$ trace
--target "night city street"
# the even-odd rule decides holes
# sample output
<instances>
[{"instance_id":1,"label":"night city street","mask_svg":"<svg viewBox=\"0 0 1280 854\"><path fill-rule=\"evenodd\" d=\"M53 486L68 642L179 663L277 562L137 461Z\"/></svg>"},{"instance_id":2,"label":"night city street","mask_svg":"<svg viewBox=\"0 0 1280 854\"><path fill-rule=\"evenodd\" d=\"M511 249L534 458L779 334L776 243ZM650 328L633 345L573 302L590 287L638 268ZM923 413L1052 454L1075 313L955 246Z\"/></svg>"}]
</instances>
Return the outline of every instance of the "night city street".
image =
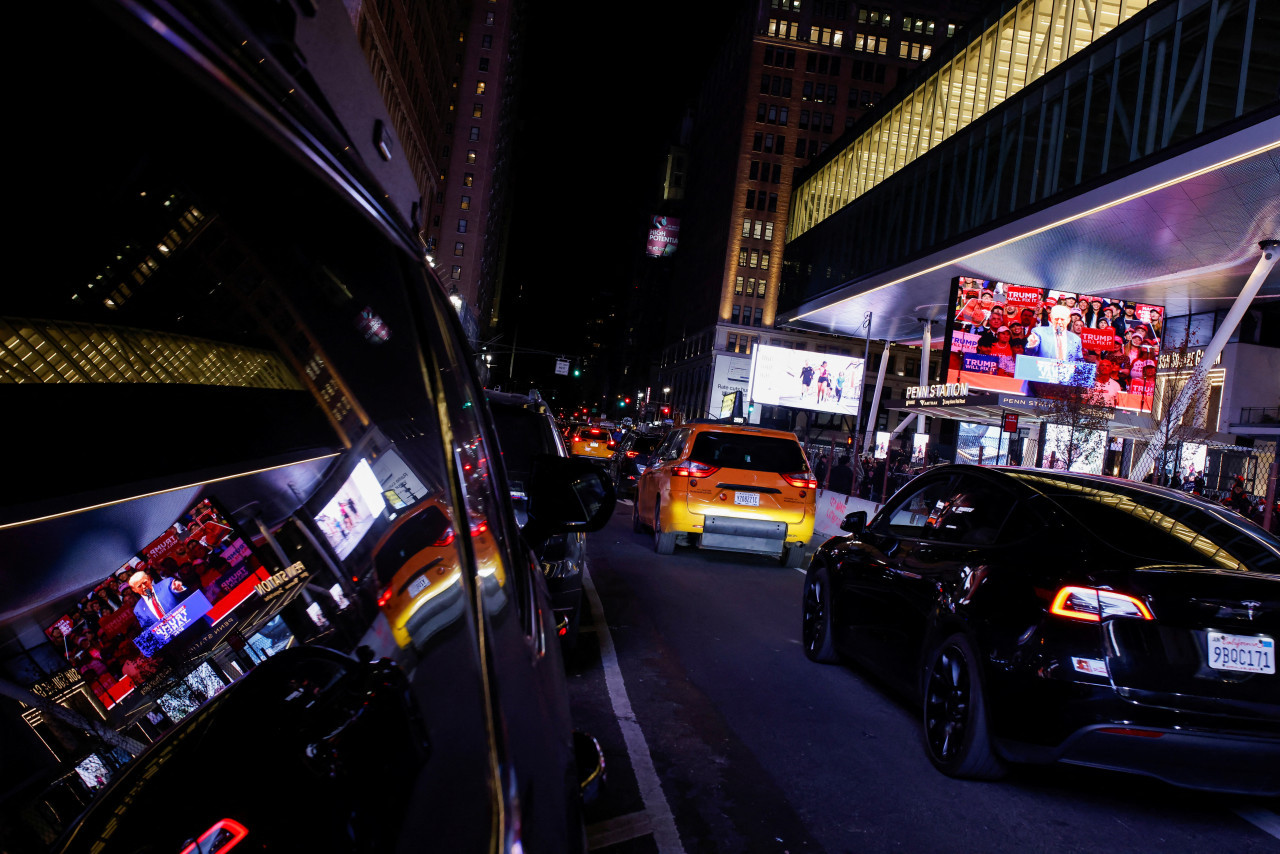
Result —
<instances>
[{"instance_id":1,"label":"night city street","mask_svg":"<svg viewBox=\"0 0 1280 854\"><path fill-rule=\"evenodd\" d=\"M543 0L79 0L21 4L14 111L26 131L14 244L37 274L6 276L0 318L0 854L697 854L1280 853L1280 0L713 0L645 5Z\"/></svg>"},{"instance_id":2,"label":"night city street","mask_svg":"<svg viewBox=\"0 0 1280 854\"><path fill-rule=\"evenodd\" d=\"M764 558L680 550L673 556L656 556L649 536L632 534L622 505L609 526L590 536L593 622L608 632L608 642L584 627L577 657L569 667L571 702L576 726L592 731L604 748L608 772L606 792L586 816L594 852L822 852L955 851L1273 852L1280 849L1280 817L1271 801L1179 789L1149 778L1063 765L1020 767L998 782L958 781L939 775L921 750L918 712L856 667L817 665L806 660L800 645L800 603L803 573ZM649 751L635 760L623 731L632 721L618 719L620 685ZM679 847L657 845L674 823ZM661 788L640 797L641 786L653 778Z\"/></svg>"}]
</instances>

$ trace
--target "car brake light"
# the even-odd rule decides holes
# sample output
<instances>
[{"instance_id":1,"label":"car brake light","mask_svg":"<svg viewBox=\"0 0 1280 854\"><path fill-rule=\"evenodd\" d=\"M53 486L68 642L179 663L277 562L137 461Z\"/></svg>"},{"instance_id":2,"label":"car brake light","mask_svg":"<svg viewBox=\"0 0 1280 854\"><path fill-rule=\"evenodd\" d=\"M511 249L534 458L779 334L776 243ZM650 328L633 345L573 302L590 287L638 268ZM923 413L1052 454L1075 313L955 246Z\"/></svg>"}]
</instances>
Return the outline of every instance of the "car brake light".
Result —
<instances>
[{"instance_id":1,"label":"car brake light","mask_svg":"<svg viewBox=\"0 0 1280 854\"><path fill-rule=\"evenodd\" d=\"M378 607L385 607L391 599L393 595L393 587L389 587L380 594L377 600Z\"/></svg>"},{"instance_id":2,"label":"car brake light","mask_svg":"<svg viewBox=\"0 0 1280 854\"><path fill-rule=\"evenodd\" d=\"M814 489L818 486L816 478L812 474L805 472L797 472L799 473L785 474L781 475L791 486Z\"/></svg>"},{"instance_id":3,"label":"car brake light","mask_svg":"<svg viewBox=\"0 0 1280 854\"><path fill-rule=\"evenodd\" d=\"M1066 586L1058 591L1050 607L1050 613L1071 619L1098 622L1105 618L1126 617L1148 620L1154 620L1152 612L1144 602L1132 596L1114 591L1090 587Z\"/></svg>"},{"instance_id":4,"label":"car brake light","mask_svg":"<svg viewBox=\"0 0 1280 854\"><path fill-rule=\"evenodd\" d=\"M576 435L572 437L572 441L577 442L582 442L584 437Z\"/></svg>"},{"instance_id":5,"label":"car brake light","mask_svg":"<svg viewBox=\"0 0 1280 854\"><path fill-rule=\"evenodd\" d=\"M451 545L453 543L455 535L454 531L452 527L448 527L442 536L431 545L438 547Z\"/></svg>"},{"instance_id":6,"label":"car brake light","mask_svg":"<svg viewBox=\"0 0 1280 854\"><path fill-rule=\"evenodd\" d=\"M195 841L190 843L182 850L181 854L220 854L233 848L248 835L248 830L238 822L231 819L222 819L216 822Z\"/></svg>"},{"instance_id":7,"label":"car brake light","mask_svg":"<svg viewBox=\"0 0 1280 854\"><path fill-rule=\"evenodd\" d=\"M640 452L634 451L627 451L625 453L628 458L634 458L638 456Z\"/></svg>"},{"instance_id":8,"label":"car brake light","mask_svg":"<svg viewBox=\"0 0 1280 854\"><path fill-rule=\"evenodd\" d=\"M705 464L694 461L689 461L683 465L677 466L673 471L673 476L685 476L693 478L704 478L720 470L718 467L712 467Z\"/></svg>"}]
</instances>

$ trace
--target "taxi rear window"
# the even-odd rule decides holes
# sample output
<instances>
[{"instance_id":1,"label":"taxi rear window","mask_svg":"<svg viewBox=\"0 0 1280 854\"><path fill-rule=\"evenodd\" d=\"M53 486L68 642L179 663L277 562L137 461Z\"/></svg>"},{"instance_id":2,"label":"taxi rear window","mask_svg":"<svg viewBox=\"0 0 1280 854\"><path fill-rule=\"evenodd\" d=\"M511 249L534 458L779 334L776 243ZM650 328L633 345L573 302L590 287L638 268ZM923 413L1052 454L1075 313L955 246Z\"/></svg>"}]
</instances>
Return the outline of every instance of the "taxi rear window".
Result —
<instances>
[{"instance_id":1,"label":"taxi rear window","mask_svg":"<svg viewBox=\"0 0 1280 854\"><path fill-rule=\"evenodd\" d=\"M744 433L725 433L709 431L700 433L695 439L689 460L712 466L757 471L788 473L804 471L807 467L803 453L797 441Z\"/></svg>"}]
</instances>

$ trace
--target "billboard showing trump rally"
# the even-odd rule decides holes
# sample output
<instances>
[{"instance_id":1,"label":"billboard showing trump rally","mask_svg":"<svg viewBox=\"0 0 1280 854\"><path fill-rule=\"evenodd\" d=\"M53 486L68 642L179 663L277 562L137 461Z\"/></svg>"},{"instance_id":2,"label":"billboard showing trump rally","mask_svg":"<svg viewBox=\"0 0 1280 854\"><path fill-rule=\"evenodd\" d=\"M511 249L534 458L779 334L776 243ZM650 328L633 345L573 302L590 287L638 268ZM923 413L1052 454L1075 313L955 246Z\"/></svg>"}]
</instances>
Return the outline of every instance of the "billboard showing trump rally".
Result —
<instances>
[{"instance_id":1,"label":"billboard showing trump rally","mask_svg":"<svg viewBox=\"0 0 1280 854\"><path fill-rule=\"evenodd\" d=\"M970 388L1036 397L1053 396L1055 387L1074 386L1092 390L1106 405L1143 412L1151 411L1163 329L1163 307L1105 295L1021 286L999 281L961 277L953 280L950 312L946 335L947 368L946 383L968 383Z\"/></svg>"}]
</instances>

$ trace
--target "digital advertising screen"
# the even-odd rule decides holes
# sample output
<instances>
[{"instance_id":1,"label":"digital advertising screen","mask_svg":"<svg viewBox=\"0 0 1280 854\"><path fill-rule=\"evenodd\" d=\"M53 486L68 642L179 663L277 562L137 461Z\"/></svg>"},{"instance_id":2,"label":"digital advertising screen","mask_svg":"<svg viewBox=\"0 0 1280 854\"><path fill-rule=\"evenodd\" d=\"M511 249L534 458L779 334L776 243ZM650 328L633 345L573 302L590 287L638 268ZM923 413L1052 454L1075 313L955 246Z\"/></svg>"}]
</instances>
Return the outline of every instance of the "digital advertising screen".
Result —
<instances>
[{"instance_id":1,"label":"digital advertising screen","mask_svg":"<svg viewBox=\"0 0 1280 854\"><path fill-rule=\"evenodd\" d=\"M380 517L387 505L382 486L367 461L362 459L336 493L313 519L340 558L346 558Z\"/></svg>"},{"instance_id":2,"label":"digital advertising screen","mask_svg":"<svg viewBox=\"0 0 1280 854\"><path fill-rule=\"evenodd\" d=\"M928 434L920 434L916 433L913 438L913 451L911 461L911 466L924 466L927 462L927 448L929 440Z\"/></svg>"},{"instance_id":3,"label":"digital advertising screen","mask_svg":"<svg viewBox=\"0 0 1280 854\"><path fill-rule=\"evenodd\" d=\"M891 437L891 433L887 431L877 431L875 434L874 459L886 459L888 456L888 450Z\"/></svg>"},{"instance_id":4,"label":"digital advertising screen","mask_svg":"<svg viewBox=\"0 0 1280 854\"><path fill-rule=\"evenodd\" d=\"M768 345L757 345L754 350L751 365L749 397L755 403L839 414L854 415L859 411L864 369L863 359L846 356L815 353Z\"/></svg>"},{"instance_id":5,"label":"digital advertising screen","mask_svg":"<svg viewBox=\"0 0 1280 854\"><path fill-rule=\"evenodd\" d=\"M648 235L646 254L651 257L667 257L674 254L678 246L680 219L673 217L654 215L651 220L651 225Z\"/></svg>"},{"instance_id":6,"label":"digital advertising screen","mask_svg":"<svg viewBox=\"0 0 1280 854\"><path fill-rule=\"evenodd\" d=\"M255 594L255 586L270 575L253 552L248 541L216 502L206 498L192 505L169 527L83 597L75 607L44 629L48 639L79 672L108 707L134 686L145 682L163 667L163 657L172 650L181 653Z\"/></svg>"},{"instance_id":7,"label":"digital advertising screen","mask_svg":"<svg viewBox=\"0 0 1280 854\"><path fill-rule=\"evenodd\" d=\"M999 281L960 277L953 281L945 347L948 361L946 383L966 383L973 389L1036 397L1054 397L1055 387L1074 386L1094 391L1103 405L1148 413L1152 407L1163 326L1164 307L1107 296L1022 286Z\"/></svg>"}]
</instances>

